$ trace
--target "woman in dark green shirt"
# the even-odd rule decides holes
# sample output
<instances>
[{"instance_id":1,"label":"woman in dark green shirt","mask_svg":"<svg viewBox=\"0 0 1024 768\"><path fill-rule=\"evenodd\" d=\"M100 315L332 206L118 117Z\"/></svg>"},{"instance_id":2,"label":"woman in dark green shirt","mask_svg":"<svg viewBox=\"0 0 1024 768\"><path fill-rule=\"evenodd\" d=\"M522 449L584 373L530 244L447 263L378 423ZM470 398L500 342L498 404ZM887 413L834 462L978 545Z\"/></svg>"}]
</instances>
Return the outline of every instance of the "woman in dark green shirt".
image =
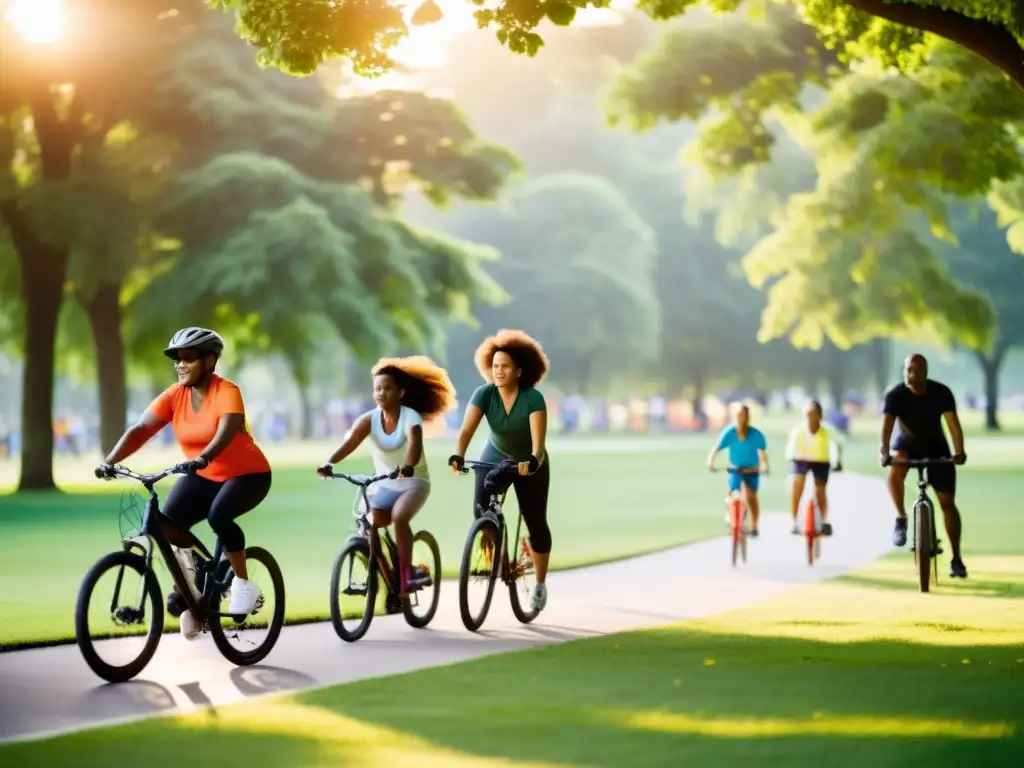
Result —
<instances>
[{"instance_id":1,"label":"woman in dark green shirt","mask_svg":"<svg viewBox=\"0 0 1024 768\"><path fill-rule=\"evenodd\" d=\"M517 501L528 530L537 584L531 596L531 608L542 611L547 600L546 578L551 548L551 536L547 521L547 507L550 482L549 463L545 446L547 422L546 404L542 394L535 387L548 371L548 360L540 345L523 331L501 330L481 343L475 354L476 366L487 383L475 390L466 409L455 453L448 461L456 472L464 467L464 455L482 419L486 418L491 433L480 460L495 464L507 458L518 463L519 474L513 481ZM489 494L484 487L485 471L476 471L474 514L478 516L488 503Z\"/></svg>"}]
</instances>

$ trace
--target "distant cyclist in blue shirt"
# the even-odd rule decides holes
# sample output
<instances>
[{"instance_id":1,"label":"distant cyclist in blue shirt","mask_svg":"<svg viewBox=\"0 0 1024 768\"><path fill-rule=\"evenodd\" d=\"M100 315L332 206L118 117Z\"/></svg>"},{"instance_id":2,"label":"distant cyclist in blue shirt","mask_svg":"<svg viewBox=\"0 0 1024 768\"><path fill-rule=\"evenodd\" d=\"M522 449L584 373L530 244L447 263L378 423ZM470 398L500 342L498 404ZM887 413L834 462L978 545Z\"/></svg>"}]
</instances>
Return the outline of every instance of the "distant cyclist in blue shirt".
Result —
<instances>
[{"instance_id":1,"label":"distant cyclist in blue shirt","mask_svg":"<svg viewBox=\"0 0 1024 768\"><path fill-rule=\"evenodd\" d=\"M729 473L729 494L744 491L747 505L751 517L750 536L758 536L759 504L757 495L760 472L768 473L768 463L766 438L761 431L750 425L750 415L748 406L740 405L736 410L733 424L724 429L708 457L708 470L716 472L715 459L721 451L728 450L730 466L741 470L741 473Z\"/></svg>"}]
</instances>

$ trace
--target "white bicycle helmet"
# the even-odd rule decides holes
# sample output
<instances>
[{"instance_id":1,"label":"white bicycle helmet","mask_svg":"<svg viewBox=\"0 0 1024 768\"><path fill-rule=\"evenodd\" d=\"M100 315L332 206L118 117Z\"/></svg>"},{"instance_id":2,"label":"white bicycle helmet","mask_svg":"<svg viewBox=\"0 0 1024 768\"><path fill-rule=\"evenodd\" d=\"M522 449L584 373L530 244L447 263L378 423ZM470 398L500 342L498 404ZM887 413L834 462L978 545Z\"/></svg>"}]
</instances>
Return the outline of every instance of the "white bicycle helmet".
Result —
<instances>
[{"instance_id":1,"label":"white bicycle helmet","mask_svg":"<svg viewBox=\"0 0 1024 768\"><path fill-rule=\"evenodd\" d=\"M224 339L214 331L198 327L189 327L177 331L172 337L164 353L168 358L175 359L177 350L190 349L211 353L219 357L224 352Z\"/></svg>"}]
</instances>

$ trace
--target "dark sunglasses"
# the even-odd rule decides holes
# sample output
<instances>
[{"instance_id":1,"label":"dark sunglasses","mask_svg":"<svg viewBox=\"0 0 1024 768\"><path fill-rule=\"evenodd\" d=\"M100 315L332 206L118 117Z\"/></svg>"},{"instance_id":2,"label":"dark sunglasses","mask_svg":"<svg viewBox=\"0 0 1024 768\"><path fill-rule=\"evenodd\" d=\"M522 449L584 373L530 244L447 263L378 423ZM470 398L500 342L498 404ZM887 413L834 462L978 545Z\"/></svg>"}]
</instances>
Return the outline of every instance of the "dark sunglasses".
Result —
<instances>
[{"instance_id":1,"label":"dark sunglasses","mask_svg":"<svg viewBox=\"0 0 1024 768\"><path fill-rule=\"evenodd\" d=\"M179 362L192 363L209 355L206 353L185 353L183 354L179 353L172 358L175 365Z\"/></svg>"}]
</instances>

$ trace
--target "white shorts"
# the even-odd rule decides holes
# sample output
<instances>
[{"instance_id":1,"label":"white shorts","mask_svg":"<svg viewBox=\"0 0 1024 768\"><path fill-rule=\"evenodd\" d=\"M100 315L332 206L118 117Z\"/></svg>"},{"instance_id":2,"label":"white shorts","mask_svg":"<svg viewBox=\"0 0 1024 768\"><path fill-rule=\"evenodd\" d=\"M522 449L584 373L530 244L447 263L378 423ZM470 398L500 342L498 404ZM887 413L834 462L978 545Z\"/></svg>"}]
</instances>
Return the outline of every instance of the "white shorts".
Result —
<instances>
[{"instance_id":1,"label":"white shorts","mask_svg":"<svg viewBox=\"0 0 1024 768\"><path fill-rule=\"evenodd\" d=\"M371 485L367 492L368 499L372 508L383 510L391 510L396 502L403 494L416 489L425 487L429 490L430 482L422 478L411 477L409 478L399 478L392 480L383 480Z\"/></svg>"}]
</instances>

